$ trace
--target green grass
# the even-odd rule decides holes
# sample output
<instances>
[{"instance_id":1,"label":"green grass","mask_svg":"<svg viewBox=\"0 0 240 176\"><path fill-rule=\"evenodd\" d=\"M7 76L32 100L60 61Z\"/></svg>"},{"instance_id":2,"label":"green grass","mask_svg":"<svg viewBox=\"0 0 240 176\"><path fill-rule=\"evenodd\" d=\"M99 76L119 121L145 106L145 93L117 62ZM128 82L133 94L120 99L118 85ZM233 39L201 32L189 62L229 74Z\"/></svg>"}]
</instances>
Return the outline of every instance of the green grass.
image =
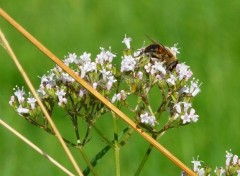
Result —
<instances>
[{"instance_id":1,"label":"green grass","mask_svg":"<svg viewBox=\"0 0 240 176\"><path fill-rule=\"evenodd\" d=\"M200 117L198 123L169 131L159 141L181 160L190 167L192 158L197 156L213 167L223 165L225 160L225 151L231 148L234 153L240 155L239 143L240 135L239 131L240 121L240 105L239 101L240 93L240 69L239 51L240 43L239 19L240 1L199 0L195 1L183 0L157 1L159 0L141 2L136 0L130 1L117 1L103 0L81 1L73 0L65 1L61 0L23 1L1 0L0 7L4 9L47 47L61 58L69 52L76 52L79 56L83 51L91 52L94 57L99 51L99 47L112 47L113 52L120 54L124 47L121 42L125 34L132 37L135 48L141 47L144 40L149 42L145 35L146 34L166 45L171 46L175 43L179 44L181 54L179 59L191 66L194 76L204 83L201 87L202 91L195 99L194 106ZM15 114L8 104L9 99L12 94L12 88L16 85L25 85L13 63L3 49L0 47L0 100L1 118L10 124L68 167L72 169L65 155L56 139L33 127ZM0 136L1 140L0 149L1 153L0 162L0 174L5 176L14 175L64 175L61 171L40 156L3 128L0 126ZM0 19L0 27L5 34L16 54L19 58L34 84L36 88L40 80L36 77L42 75L54 65L51 61L33 46L13 28L2 19ZM122 175L131 175L140 161L148 144L135 133L126 146L122 150ZM174 165L158 152L154 151L141 175L180 175L180 169ZM113 175L112 156L114 152L110 152L97 166L100 175ZM89 144L92 148L87 149L90 154L98 150L96 143L103 146L100 139L93 139ZM72 150L79 162L81 167L85 167L80 156L76 151ZM110 117L108 122L110 130L112 123ZM65 126L61 120L58 125Z\"/></svg>"}]
</instances>

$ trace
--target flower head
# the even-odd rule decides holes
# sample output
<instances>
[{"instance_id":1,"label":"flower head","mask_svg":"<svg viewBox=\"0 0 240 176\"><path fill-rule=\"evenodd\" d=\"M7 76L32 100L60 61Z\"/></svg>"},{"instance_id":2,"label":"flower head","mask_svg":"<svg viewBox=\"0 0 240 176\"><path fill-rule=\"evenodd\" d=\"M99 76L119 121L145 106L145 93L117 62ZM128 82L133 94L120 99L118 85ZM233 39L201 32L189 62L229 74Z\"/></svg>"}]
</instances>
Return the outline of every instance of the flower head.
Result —
<instances>
[{"instance_id":1,"label":"flower head","mask_svg":"<svg viewBox=\"0 0 240 176\"><path fill-rule=\"evenodd\" d=\"M110 47L109 51L105 51L105 49L101 47L100 46L101 53L97 55L95 62L98 64L103 65L107 62L110 63L111 63L114 57L115 57L117 56L110 51L111 48Z\"/></svg>"},{"instance_id":2,"label":"flower head","mask_svg":"<svg viewBox=\"0 0 240 176\"><path fill-rule=\"evenodd\" d=\"M128 71L133 71L135 67L136 63L135 59L130 55L125 55L123 58L123 59L121 63L121 72Z\"/></svg>"},{"instance_id":3,"label":"flower head","mask_svg":"<svg viewBox=\"0 0 240 176\"><path fill-rule=\"evenodd\" d=\"M68 57L66 57L66 60L65 58L64 62L67 66L71 63L75 62L77 57L78 56L74 53L69 53Z\"/></svg>"},{"instance_id":4,"label":"flower head","mask_svg":"<svg viewBox=\"0 0 240 176\"><path fill-rule=\"evenodd\" d=\"M57 90L55 94L58 96L58 101L59 99L58 105L61 106L62 104L66 104L67 103L67 99L65 98L66 92L65 93L64 89L59 89L61 90Z\"/></svg>"},{"instance_id":5,"label":"flower head","mask_svg":"<svg viewBox=\"0 0 240 176\"><path fill-rule=\"evenodd\" d=\"M91 57L90 59L91 55L92 54L85 52L80 56L80 60L78 62L83 65L87 63L91 62Z\"/></svg>"},{"instance_id":6,"label":"flower head","mask_svg":"<svg viewBox=\"0 0 240 176\"><path fill-rule=\"evenodd\" d=\"M126 100L127 96L126 92L123 90L121 90L120 93L117 94L115 93L112 98L112 102L113 104L116 100L119 101Z\"/></svg>"},{"instance_id":7,"label":"flower head","mask_svg":"<svg viewBox=\"0 0 240 176\"><path fill-rule=\"evenodd\" d=\"M23 86L21 90L20 88L16 86L17 89L14 93L14 94L17 98L19 103L21 103L25 100L24 95L25 95L25 91L24 91Z\"/></svg>"},{"instance_id":8,"label":"flower head","mask_svg":"<svg viewBox=\"0 0 240 176\"><path fill-rule=\"evenodd\" d=\"M151 72L152 76L154 74L161 74L165 75L166 74L166 70L165 67L164 67L162 62L155 61L153 65L151 67Z\"/></svg>"},{"instance_id":9,"label":"flower head","mask_svg":"<svg viewBox=\"0 0 240 176\"><path fill-rule=\"evenodd\" d=\"M167 83L171 85L175 85L176 77L175 76L171 74L170 76L166 81Z\"/></svg>"},{"instance_id":10,"label":"flower head","mask_svg":"<svg viewBox=\"0 0 240 176\"><path fill-rule=\"evenodd\" d=\"M184 79L187 80L191 77L193 73L192 72L189 68L189 66L188 66L184 63L180 63L182 64L177 64L176 69L176 71L178 75L178 79L180 80Z\"/></svg>"},{"instance_id":11,"label":"flower head","mask_svg":"<svg viewBox=\"0 0 240 176\"><path fill-rule=\"evenodd\" d=\"M149 125L154 126L156 122L155 116L152 116L148 114L150 113L146 112L140 115L140 119L141 123L143 123Z\"/></svg>"}]
</instances>

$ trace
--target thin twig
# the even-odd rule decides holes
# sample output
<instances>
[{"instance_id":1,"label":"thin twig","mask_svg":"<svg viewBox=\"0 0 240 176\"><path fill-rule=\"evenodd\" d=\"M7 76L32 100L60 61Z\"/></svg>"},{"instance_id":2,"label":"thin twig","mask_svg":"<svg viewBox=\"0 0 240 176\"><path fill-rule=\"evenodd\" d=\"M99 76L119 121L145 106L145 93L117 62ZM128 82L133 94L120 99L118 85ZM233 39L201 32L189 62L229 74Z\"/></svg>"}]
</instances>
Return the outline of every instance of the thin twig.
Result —
<instances>
[{"instance_id":1,"label":"thin twig","mask_svg":"<svg viewBox=\"0 0 240 176\"><path fill-rule=\"evenodd\" d=\"M8 42L5 38L1 30L0 31L0 37L2 41L5 46L8 53L13 60L23 77L31 92L36 99L40 107L51 126L58 139L72 164L77 172L79 174L77 175L83 176L83 175L75 160L72 155L70 151L66 145L59 131L52 120L49 114L38 95L33 86L31 82L26 73L19 62L11 48Z\"/></svg>"},{"instance_id":2,"label":"thin twig","mask_svg":"<svg viewBox=\"0 0 240 176\"><path fill-rule=\"evenodd\" d=\"M74 176L74 174L72 173L59 163L50 156L47 154L42 150L34 144L21 134L10 126L5 122L1 119L0 120L0 124L6 128L16 136L22 140L24 142L43 156L55 165L60 169L70 176Z\"/></svg>"},{"instance_id":3,"label":"thin twig","mask_svg":"<svg viewBox=\"0 0 240 176\"><path fill-rule=\"evenodd\" d=\"M12 25L24 36L29 40L40 50L44 53L53 61L79 83L86 89L102 102L112 111L117 114L120 118L133 128L144 138L158 150L162 153L175 164L188 174L192 176L193 176L197 175L189 168L170 152L164 147L160 144L148 134L139 128L137 126L133 121L129 118L120 110L116 107L90 85L84 80L81 78L72 70L66 65L56 56L49 50L44 46L35 38L30 34L20 25L13 19L4 11L0 8L0 15Z\"/></svg>"}]
</instances>

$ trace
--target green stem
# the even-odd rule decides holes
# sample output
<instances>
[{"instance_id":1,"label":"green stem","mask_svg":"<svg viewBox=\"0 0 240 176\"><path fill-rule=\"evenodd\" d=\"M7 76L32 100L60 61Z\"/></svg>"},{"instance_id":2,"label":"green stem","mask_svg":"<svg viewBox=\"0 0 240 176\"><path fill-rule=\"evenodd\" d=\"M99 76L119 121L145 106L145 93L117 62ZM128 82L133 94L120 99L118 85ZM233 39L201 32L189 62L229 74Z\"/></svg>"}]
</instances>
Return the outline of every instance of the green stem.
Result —
<instances>
[{"instance_id":1,"label":"green stem","mask_svg":"<svg viewBox=\"0 0 240 176\"><path fill-rule=\"evenodd\" d=\"M91 124L90 124L98 135L104 140L107 144L108 145L112 148L114 148L114 146L112 142L113 141L111 141L101 132L102 131L98 129L95 125Z\"/></svg>"},{"instance_id":2,"label":"green stem","mask_svg":"<svg viewBox=\"0 0 240 176\"><path fill-rule=\"evenodd\" d=\"M152 151L153 147L154 146L150 144L145 154L144 155L144 156L134 175L137 176L140 174L149 156ZM161 130L159 134L157 136L153 136L154 139L156 140L160 138L164 133L166 129L162 129L164 130Z\"/></svg>"},{"instance_id":3,"label":"green stem","mask_svg":"<svg viewBox=\"0 0 240 176\"><path fill-rule=\"evenodd\" d=\"M73 117L72 115L72 120L74 128L75 133L77 140L77 145L80 145L81 144L79 132L78 127L78 119L76 118L78 118L75 114Z\"/></svg>"},{"instance_id":4,"label":"green stem","mask_svg":"<svg viewBox=\"0 0 240 176\"><path fill-rule=\"evenodd\" d=\"M118 119L116 115L114 114L113 113L113 118L114 134L114 148L115 164L115 176L120 176L120 147L119 143L118 130L118 122L117 124Z\"/></svg>"},{"instance_id":5,"label":"green stem","mask_svg":"<svg viewBox=\"0 0 240 176\"><path fill-rule=\"evenodd\" d=\"M114 140L106 143L108 144L107 145L95 155L95 157L91 160L91 164L93 167L97 165L97 164L103 157L111 148L114 148ZM131 135L134 131L134 129L129 127L126 127L119 136L120 140L119 138L119 145L120 147L124 146ZM84 175L88 175L90 171L91 170L87 167L83 172ZM103 138L107 138L105 137L101 134L101 133L100 131L101 137ZM97 130L98 130L94 125L93 127ZM108 139L103 139L106 141L108 141Z\"/></svg>"},{"instance_id":6,"label":"green stem","mask_svg":"<svg viewBox=\"0 0 240 176\"><path fill-rule=\"evenodd\" d=\"M149 145L149 146L140 164L137 170L134 175L134 176L138 176L141 172L150 154L153 148L153 145Z\"/></svg>"},{"instance_id":7,"label":"green stem","mask_svg":"<svg viewBox=\"0 0 240 176\"><path fill-rule=\"evenodd\" d=\"M92 165L87 156L83 150L83 148L81 147L79 147L79 150L82 156L88 167L94 176L97 176L97 174L94 169Z\"/></svg>"}]
</instances>

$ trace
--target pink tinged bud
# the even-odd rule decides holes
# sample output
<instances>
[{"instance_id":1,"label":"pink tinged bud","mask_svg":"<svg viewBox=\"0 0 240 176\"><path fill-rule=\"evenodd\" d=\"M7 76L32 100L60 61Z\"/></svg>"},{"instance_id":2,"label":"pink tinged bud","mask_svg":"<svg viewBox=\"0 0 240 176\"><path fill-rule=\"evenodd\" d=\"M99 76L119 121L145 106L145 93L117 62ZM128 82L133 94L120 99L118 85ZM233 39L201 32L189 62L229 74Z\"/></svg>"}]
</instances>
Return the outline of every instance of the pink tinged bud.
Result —
<instances>
[{"instance_id":1,"label":"pink tinged bud","mask_svg":"<svg viewBox=\"0 0 240 176\"><path fill-rule=\"evenodd\" d=\"M96 91L98 83L94 82L96 83L93 83L93 87Z\"/></svg>"},{"instance_id":2,"label":"pink tinged bud","mask_svg":"<svg viewBox=\"0 0 240 176\"><path fill-rule=\"evenodd\" d=\"M15 102L15 96L11 96L9 103L11 107L12 105L13 107L13 103Z\"/></svg>"}]
</instances>

